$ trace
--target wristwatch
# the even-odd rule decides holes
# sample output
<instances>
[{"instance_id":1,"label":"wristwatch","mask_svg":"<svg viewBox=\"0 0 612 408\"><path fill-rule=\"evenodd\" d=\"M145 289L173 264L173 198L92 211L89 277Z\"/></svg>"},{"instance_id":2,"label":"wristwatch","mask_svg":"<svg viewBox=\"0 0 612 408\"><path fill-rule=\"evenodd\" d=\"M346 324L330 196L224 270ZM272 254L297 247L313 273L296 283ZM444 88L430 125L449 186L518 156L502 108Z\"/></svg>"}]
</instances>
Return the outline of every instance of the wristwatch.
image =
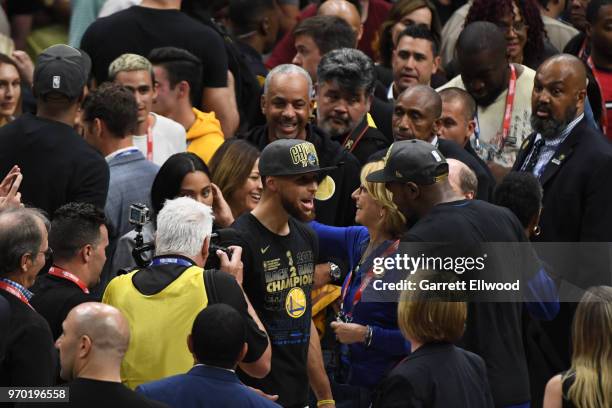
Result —
<instances>
[{"instance_id":1,"label":"wristwatch","mask_svg":"<svg viewBox=\"0 0 612 408\"><path fill-rule=\"evenodd\" d=\"M340 268L336 264L332 262L328 262L328 263L330 267L330 277L332 281L336 281L340 280L341 276L341 272Z\"/></svg>"}]
</instances>

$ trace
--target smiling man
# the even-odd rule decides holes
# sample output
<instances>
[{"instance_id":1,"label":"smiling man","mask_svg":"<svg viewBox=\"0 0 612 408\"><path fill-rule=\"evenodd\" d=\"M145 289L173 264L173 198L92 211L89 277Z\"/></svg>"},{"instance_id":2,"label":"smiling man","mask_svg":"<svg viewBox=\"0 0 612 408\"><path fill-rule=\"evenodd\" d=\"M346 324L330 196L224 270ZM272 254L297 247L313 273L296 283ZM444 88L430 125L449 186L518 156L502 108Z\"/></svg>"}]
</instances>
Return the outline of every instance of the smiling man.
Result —
<instances>
[{"instance_id":1,"label":"smiling man","mask_svg":"<svg viewBox=\"0 0 612 408\"><path fill-rule=\"evenodd\" d=\"M329 406L333 403L329 382L323 366L318 333L312 321L311 293L314 273L314 263L318 256L318 243L316 235L304 222L314 219L315 197L320 173L329 169L321 168L314 145L305 140L275 140L262 150L259 167L263 185L262 198L254 210L239 217L232 226L240 232L240 239L235 243L243 248L244 276L244 289L261 319L269 336L272 347L272 364L274 368L262 381L241 374L242 381L271 395L279 395L279 404L289 407L307 406L309 382L319 402L318 406Z\"/></svg>"},{"instance_id":2,"label":"smiling man","mask_svg":"<svg viewBox=\"0 0 612 408\"><path fill-rule=\"evenodd\" d=\"M277 67L268 74L264 86L264 94L261 99L261 107L267 123L239 136L262 150L270 143L282 139L296 139L308 141L314 145L322 166L338 166L342 161L343 165L330 172L323 182L325 194L320 193L315 202L317 220L325 224L341 226L353 225L354 209L350 195L359 184L359 161L339 144L332 140L329 135L320 128L308 123L314 102L311 98L313 87L309 74L303 69L295 65L285 64Z\"/></svg>"}]
</instances>

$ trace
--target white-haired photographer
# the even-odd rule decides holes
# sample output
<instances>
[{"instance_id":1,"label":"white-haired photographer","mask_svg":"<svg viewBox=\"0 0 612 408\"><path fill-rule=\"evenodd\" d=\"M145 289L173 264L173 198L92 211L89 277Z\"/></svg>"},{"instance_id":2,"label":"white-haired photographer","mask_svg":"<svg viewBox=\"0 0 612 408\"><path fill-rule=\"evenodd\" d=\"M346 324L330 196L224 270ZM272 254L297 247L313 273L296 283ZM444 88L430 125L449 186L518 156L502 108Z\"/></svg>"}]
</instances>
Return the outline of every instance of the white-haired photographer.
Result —
<instances>
[{"instance_id":1,"label":"white-haired photographer","mask_svg":"<svg viewBox=\"0 0 612 408\"><path fill-rule=\"evenodd\" d=\"M242 370L252 376L259 378L265 377L269 373L271 353L269 342L264 328L242 289L242 247L230 246L231 256L220 250L214 254L220 258L220 270L204 269L208 256L213 220L212 208L185 196L175 199L167 200L157 217L156 245L155 254L149 266L117 277L110 282L103 296L103 302L116 307L126 315L130 324L132 336L131 345L122 364L122 379L131 389L143 383L186 372L193 366L193 358L185 346L194 319L201 310L212 304L224 303L233 307L243 315L248 325L248 351L245 357L239 364ZM150 341L150 333L157 333L155 342ZM151 359L152 354L158 357Z\"/></svg>"}]
</instances>

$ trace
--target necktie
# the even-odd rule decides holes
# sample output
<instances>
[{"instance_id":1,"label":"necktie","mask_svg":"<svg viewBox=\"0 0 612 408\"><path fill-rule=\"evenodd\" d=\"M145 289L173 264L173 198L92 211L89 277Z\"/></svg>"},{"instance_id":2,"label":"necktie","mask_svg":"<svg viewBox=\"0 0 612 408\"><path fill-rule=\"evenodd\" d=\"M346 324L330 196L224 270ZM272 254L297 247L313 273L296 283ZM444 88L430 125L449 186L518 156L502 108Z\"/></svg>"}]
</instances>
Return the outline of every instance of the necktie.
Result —
<instances>
[{"instance_id":1,"label":"necktie","mask_svg":"<svg viewBox=\"0 0 612 408\"><path fill-rule=\"evenodd\" d=\"M523 167L522 171L533 173L533 170L536 166L541 149L544 144L544 139L540 137L539 139L535 141L531 154L526 162Z\"/></svg>"}]
</instances>

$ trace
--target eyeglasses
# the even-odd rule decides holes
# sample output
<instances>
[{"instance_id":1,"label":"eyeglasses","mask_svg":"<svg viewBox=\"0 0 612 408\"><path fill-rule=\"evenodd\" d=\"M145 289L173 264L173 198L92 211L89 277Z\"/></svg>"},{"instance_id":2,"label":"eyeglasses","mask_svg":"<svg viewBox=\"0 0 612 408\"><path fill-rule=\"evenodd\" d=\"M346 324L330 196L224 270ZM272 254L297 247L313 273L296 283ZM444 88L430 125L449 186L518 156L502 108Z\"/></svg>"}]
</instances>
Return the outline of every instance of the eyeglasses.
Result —
<instances>
[{"instance_id":1,"label":"eyeglasses","mask_svg":"<svg viewBox=\"0 0 612 408\"><path fill-rule=\"evenodd\" d=\"M528 27L525 23L524 21L514 21L509 25L505 22L499 21L501 22L496 23L497 26L504 31L507 32L512 28L514 32L520 32L524 30Z\"/></svg>"},{"instance_id":2,"label":"eyeglasses","mask_svg":"<svg viewBox=\"0 0 612 408\"><path fill-rule=\"evenodd\" d=\"M49 261L51 258L53 254L53 251L51 247L49 247L44 251L40 251L37 253L43 253L45 258L45 261Z\"/></svg>"}]
</instances>

